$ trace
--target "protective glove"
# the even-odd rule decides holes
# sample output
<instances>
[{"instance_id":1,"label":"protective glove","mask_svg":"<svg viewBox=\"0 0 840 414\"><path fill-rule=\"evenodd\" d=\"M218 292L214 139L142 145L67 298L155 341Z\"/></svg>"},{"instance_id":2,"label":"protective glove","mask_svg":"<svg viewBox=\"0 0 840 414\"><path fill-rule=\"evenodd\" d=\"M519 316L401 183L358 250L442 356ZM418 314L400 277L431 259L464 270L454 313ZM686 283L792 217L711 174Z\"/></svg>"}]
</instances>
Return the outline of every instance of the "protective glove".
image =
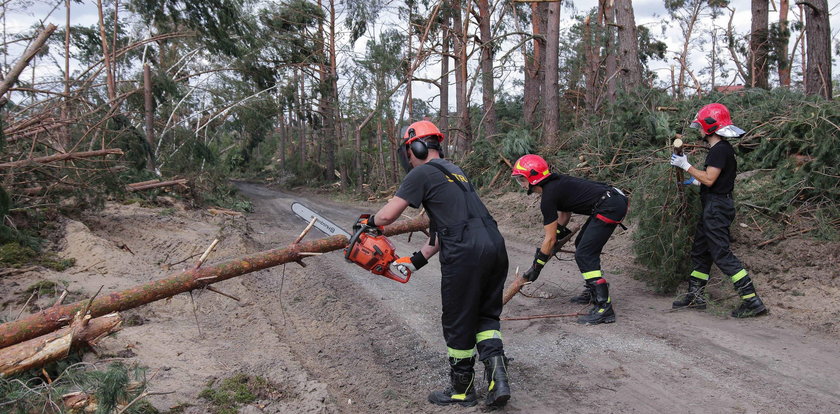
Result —
<instances>
[{"instance_id":1,"label":"protective glove","mask_svg":"<svg viewBox=\"0 0 840 414\"><path fill-rule=\"evenodd\" d=\"M542 269L548 260L549 260L550 256L541 252L540 248L537 248L535 254L534 260L530 269L521 276L530 282L536 281Z\"/></svg>"},{"instance_id":2,"label":"protective glove","mask_svg":"<svg viewBox=\"0 0 840 414\"><path fill-rule=\"evenodd\" d=\"M680 184L684 185L693 185L700 186L701 184L697 179L692 176L693 177L689 177L689 178Z\"/></svg>"},{"instance_id":3,"label":"protective glove","mask_svg":"<svg viewBox=\"0 0 840 414\"><path fill-rule=\"evenodd\" d=\"M691 167L691 165L688 160L686 155L682 155L672 154L671 156L670 163L671 165L682 169L686 171Z\"/></svg>"},{"instance_id":4,"label":"protective glove","mask_svg":"<svg viewBox=\"0 0 840 414\"><path fill-rule=\"evenodd\" d=\"M374 214L365 213L360 215L353 226L354 232L358 230L362 226L367 226L373 228L380 233L385 229L381 226L377 226L374 222Z\"/></svg>"},{"instance_id":5,"label":"protective glove","mask_svg":"<svg viewBox=\"0 0 840 414\"><path fill-rule=\"evenodd\" d=\"M394 261L394 264L397 268L403 275L407 275L404 269L414 272L419 269L426 265L428 261L420 251L416 251L418 252L414 252L412 256L401 257Z\"/></svg>"},{"instance_id":6,"label":"protective glove","mask_svg":"<svg viewBox=\"0 0 840 414\"><path fill-rule=\"evenodd\" d=\"M552 249L551 255L555 255L562 247L561 241L566 237L571 234L571 230L566 227L562 225L558 225L556 232L556 237L554 245Z\"/></svg>"}]
</instances>

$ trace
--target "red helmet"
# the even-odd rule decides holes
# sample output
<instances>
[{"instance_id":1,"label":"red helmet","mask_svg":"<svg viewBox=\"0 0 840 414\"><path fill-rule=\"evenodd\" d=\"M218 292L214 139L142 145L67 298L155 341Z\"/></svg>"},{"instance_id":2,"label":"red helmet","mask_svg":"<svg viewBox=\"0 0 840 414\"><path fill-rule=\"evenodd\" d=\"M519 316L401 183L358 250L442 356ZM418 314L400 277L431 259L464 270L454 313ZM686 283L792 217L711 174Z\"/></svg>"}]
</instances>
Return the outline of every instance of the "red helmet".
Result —
<instances>
[{"instance_id":1,"label":"red helmet","mask_svg":"<svg viewBox=\"0 0 840 414\"><path fill-rule=\"evenodd\" d=\"M429 121L423 121L413 122L406 130L403 137L404 141L403 144L408 145L419 139L431 136L437 136L440 143L444 140L444 136L435 124Z\"/></svg>"},{"instance_id":2,"label":"red helmet","mask_svg":"<svg viewBox=\"0 0 840 414\"><path fill-rule=\"evenodd\" d=\"M743 130L733 125L728 108L722 104L716 103L712 103L701 108L696 115L694 120L691 124L691 128L698 128L702 130L705 135L709 135L716 134L721 136L730 138L737 137L745 133Z\"/></svg>"},{"instance_id":3,"label":"red helmet","mask_svg":"<svg viewBox=\"0 0 840 414\"><path fill-rule=\"evenodd\" d=\"M521 157L517 160L513 167L511 176L518 178L522 177L531 185L536 185L549 177L550 173L547 162L540 156L532 154L528 154Z\"/></svg>"}]
</instances>

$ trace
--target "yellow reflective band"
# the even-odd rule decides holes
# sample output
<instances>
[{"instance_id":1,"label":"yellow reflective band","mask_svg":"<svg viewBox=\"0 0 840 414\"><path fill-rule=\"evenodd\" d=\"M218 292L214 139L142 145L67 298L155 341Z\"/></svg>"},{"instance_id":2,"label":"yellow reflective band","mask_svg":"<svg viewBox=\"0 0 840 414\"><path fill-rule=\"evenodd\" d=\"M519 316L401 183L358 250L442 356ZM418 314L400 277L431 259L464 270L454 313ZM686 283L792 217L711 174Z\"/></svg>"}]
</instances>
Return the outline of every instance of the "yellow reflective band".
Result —
<instances>
[{"instance_id":1,"label":"yellow reflective band","mask_svg":"<svg viewBox=\"0 0 840 414\"><path fill-rule=\"evenodd\" d=\"M607 303L611 303L611 297L608 297L607 302Z\"/></svg>"},{"instance_id":2,"label":"yellow reflective band","mask_svg":"<svg viewBox=\"0 0 840 414\"><path fill-rule=\"evenodd\" d=\"M709 274L707 274L696 270L691 273L691 277L693 277L699 279L708 281L709 279Z\"/></svg>"},{"instance_id":3,"label":"yellow reflective band","mask_svg":"<svg viewBox=\"0 0 840 414\"><path fill-rule=\"evenodd\" d=\"M545 265L546 263L545 261L538 259L537 258L536 263L537 263L541 265Z\"/></svg>"},{"instance_id":4,"label":"yellow reflective band","mask_svg":"<svg viewBox=\"0 0 840 414\"><path fill-rule=\"evenodd\" d=\"M453 394L453 395L449 397L454 400L465 400L466 398L466 394Z\"/></svg>"},{"instance_id":5,"label":"yellow reflective band","mask_svg":"<svg viewBox=\"0 0 840 414\"><path fill-rule=\"evenodd\" d=\"M598 270L594 270L596 271L593 271L582 273L582 275L586 280L595 278L602 277L602 271Z\"/></svg>"},{"instance_id":6,"label":"yellow reflective band","mask_svg":"<svg viewBox=\"0 0 840 414\"><path fill-rule=\"evenodd\" d=\"M518 160L514 168L518 170L527 171L528 171L528 169L521 166L520 162Z\"/></svg>"},{"instance_id":7,"label":"yellow reflective band","mask_svg":"<svg viewBox=\"0 0 840 414\"><path fill-rule=\"evenodd\" d=\"M490 339L502 339L501 331L495 330L485 330L487 331L482 331L476 334L476 342L479 342Z\"/></svg>"},{"instance_id":8,"label":"yellow reflective band","mask_svg":"<svg viewBox=\"0 0 840 414\"><path fill-rule=\"evenodd\" d=\"M731 276L731 281L734 283L738 282L738 281L747 276L747 270L743 269Z\"/></svg>"},{"instance_id":9,"label":"yellow reflective band","mask_svg":"<svg viewBox=\"0 0 840 414\"><path fill-rule=\"evenodd\" d=\"M460 350L451 348L447 348L449 357L457 359L465 359L470 358L474 356L476 352L475 348L468 350Z\"/></svg>"},{"instance_id":10,"label":"yellow reflective band","mask_svg":"<svg viewBox=\"0 0 840 414\"><path fill-rule=\"evenodd\" d=\"M755 292L747 295L742 296L740 297L745 300L756 296Z\"/></svg>"},{"instance_id":11,"label":"yellow reflective band","mask_svg":"<svg viewBox=\"0 0 840 414\"><path fill-rule=\"evenodd\" d=\"M602 313L606 311L604 310L606 309L602 308L598 310L598 313Z\"/></svg>"},{"instance_id":12,"label":"yellow reflective band","mask_svg":"<svg viewBox=\"0 0 840 414\"><path fill-rule=\"evenodd\" d=\"M488 390L488 391L492 391L493 390L495 385L495 381L491 380Z\"/></svg>"},{"instance_id":13,"label":"yellow reflective band","mask_svg":"<svg viewBox=\"0 0 840 414\"><path fill-rule=\"evenodd\" d=\"M548 175L549 173L549 171L547 170L543 172L542 175Z\"/></svg>"}]
</instances>

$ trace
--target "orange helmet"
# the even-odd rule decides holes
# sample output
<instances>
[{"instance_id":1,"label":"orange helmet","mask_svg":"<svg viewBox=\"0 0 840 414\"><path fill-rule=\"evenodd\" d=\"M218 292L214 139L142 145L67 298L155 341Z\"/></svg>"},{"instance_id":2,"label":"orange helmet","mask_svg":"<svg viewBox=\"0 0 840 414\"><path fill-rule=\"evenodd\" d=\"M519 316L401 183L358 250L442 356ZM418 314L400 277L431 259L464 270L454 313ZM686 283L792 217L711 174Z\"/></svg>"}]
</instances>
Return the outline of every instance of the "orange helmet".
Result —
<instances>
[{"instance_id":1,"label":"orange helmet","mask_svg":"<svg viewBox=\"0 0 840 414\"><path fill-rule=\"evenodd\" d=\"M403 144L408 145L419 139L431 136L437 136L440 143L444 140L444 136L435 124L429 121L423 121L413 122L406 130L403 137L404 141Z\"/></svg>"},{"instance_id":2,"label":"orange helmet","mask_svg":"<svg viewBox=\"0 0 840 414\"><path fill-rule=\"evenodd\" d=\"M521 157L517 160L513 167L511 176L516 178L518 180L524 180L523 184L536 185L538 184L550 176L550 172L547 162L540 156L532 154L528 154Z\"/></svg>"}]
</instances>

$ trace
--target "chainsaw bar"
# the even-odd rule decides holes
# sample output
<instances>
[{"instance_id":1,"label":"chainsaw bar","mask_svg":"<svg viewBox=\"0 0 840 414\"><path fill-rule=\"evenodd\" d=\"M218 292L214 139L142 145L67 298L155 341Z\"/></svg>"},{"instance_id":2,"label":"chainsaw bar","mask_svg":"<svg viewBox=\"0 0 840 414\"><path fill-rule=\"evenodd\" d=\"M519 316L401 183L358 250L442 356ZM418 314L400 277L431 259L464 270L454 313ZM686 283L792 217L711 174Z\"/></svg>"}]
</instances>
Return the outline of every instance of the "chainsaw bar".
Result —
<instances>
[{"instance_id":1,"label":"chainsaw bar","mask_svg":"<svg viewBox=\"0 0 840 414\"><path fill-rule=\"evenodd\" d=\"M300 217L308 223L315 217L316 221L314 227L321 231L328 236L339 235L343 235L349 239L351 235L343 229L331 221L325 218L311 209L298 202L293 202L291 205L291 209L296 215Z\"/></svg>"}]
</instances>

